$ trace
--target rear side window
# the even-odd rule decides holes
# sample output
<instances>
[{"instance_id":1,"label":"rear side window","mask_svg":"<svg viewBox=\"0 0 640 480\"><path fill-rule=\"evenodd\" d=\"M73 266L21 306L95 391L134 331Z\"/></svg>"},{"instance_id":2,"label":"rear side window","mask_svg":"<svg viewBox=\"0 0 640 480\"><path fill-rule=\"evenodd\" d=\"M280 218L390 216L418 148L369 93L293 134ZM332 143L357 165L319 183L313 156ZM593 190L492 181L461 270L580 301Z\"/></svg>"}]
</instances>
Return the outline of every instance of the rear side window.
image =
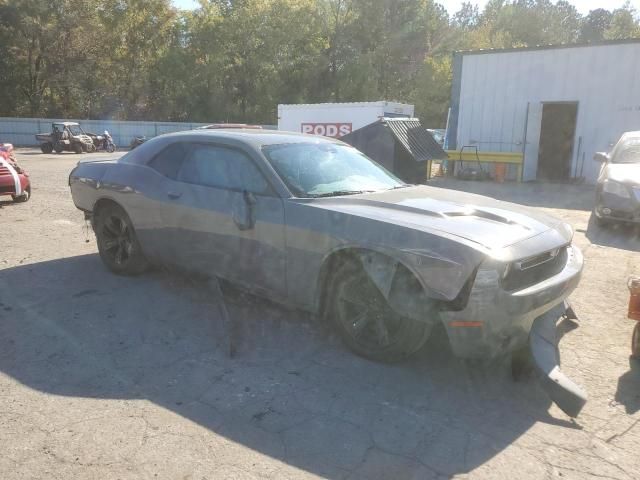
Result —
<instances>
[{"instance_id":1,"label":"rear side window","mask_svg":"<svg viewBox=\"0 0 640 480\"><path fill-rule=\"evenodd\" d=\"M187 158L184 162L178 176L178 181L212 187L233 190L246 190L256 194L270 194L269 186L263 175L246 155L238 150L211 145L195 145Z\"/></svg>"},{"instance_id":2,"label":"rear side window","mask_svg":"<svg viewBox=\"0 0 640 480\"><path fill-rule=\"evenodd\" d=\"M161 151L149 162L148 166L152 168L161 174L171 179L175 180L188 152L189 152L190 148L188 144L183 142L176 142L178 143L173 143Z\"/></svg>"}]
</instances>

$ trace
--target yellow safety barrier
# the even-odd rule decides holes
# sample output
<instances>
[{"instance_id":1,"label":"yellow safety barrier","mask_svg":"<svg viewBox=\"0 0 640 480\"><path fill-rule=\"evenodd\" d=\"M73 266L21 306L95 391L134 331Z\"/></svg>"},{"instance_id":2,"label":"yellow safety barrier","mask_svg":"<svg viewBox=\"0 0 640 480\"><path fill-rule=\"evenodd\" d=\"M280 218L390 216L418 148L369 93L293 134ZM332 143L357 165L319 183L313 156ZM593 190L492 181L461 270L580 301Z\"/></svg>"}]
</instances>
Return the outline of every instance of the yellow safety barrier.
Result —
<instances>
[{"instance_id":1,"label":"yellow safety barrier","mask_svg":"<svg viewBox=\"0 0 640 480\"><path fill-rule=\"evenodd\" d=\"M477 162L478 160L482 163L500 163L517 165L517 181L521 183L522 179L523 161L524 158L522 153L506 152L496 152L478 151L477 153L473 150L466 149L461 152L460 150L446 150L449 162L461 161L472 162ZM429 174L431 171L431 160L427 166Z\"/></svg>"}]
</instances>

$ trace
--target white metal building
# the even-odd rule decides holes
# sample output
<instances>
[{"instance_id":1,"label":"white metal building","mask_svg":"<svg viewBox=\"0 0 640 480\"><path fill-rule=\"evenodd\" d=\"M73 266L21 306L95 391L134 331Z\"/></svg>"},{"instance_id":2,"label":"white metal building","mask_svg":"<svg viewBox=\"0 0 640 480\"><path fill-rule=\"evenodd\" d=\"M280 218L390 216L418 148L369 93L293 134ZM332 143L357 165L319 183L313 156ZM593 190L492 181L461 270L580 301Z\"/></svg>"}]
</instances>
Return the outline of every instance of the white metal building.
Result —
<instances>
[{"instance_id":1,"label":"white metal building","mask_svg":"<svg viewBox=\"0 0 640 480\"><path fill-rule=\"evenodd\" d=\"M457 53L454 58L451 109L446 146L453 151L467 145L477 146L479 151L524 152L523 179L567 180L582 177L588 182L595 183L600 165L592 160L595 152L609 150L624 131L640 130L640 39L581 45L568 45L499 50L483 50Z\"/></svg>"},{"instance_id":2,"label":"white metal building","mask_svg":"<svg viewBox=\"0 0 640 480\"><path fill-rule=\"evenodd\" d=\"M384 117L414 117L414 106L395 102L379 101L377 102L329 103L309 104L278 104L278 129L282 130L320 135L332 137L340 137L365 126L375 122Z\"/></svg>"}]
</instances>

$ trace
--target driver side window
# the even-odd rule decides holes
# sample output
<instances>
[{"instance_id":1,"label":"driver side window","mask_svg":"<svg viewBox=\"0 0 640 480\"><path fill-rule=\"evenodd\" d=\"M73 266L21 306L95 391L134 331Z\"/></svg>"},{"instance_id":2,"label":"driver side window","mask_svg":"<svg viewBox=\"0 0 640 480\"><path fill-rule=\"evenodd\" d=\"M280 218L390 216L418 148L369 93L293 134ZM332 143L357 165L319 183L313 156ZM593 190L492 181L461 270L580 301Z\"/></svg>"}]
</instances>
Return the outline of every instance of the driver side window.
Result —
<instances>
[{"instance_id":1,"label":"driver side window","mask_svg":"<svg viewBox=\"0 0 640 480\"><path fill-rule=\"evenodd\" d=\"M177 177L178 181L216 188L240 191L245 190L258 195L271 195L270 187L262 174L250 159L243 153L235 149L211 145L195 145L189 155L183 163Z\"/></svg>"},{"instance_id":2,"label":"driver side window","mask_svg":"<svg viewBox=\"0 0 640 480\"><path fill-rule=\"evenodd\" d=\"M186 155L189 151L188 143L180 142L171 144L158 153L147 165L159 173L173 180L176 180L178 173Z\"/></svg>"}]
</instances>

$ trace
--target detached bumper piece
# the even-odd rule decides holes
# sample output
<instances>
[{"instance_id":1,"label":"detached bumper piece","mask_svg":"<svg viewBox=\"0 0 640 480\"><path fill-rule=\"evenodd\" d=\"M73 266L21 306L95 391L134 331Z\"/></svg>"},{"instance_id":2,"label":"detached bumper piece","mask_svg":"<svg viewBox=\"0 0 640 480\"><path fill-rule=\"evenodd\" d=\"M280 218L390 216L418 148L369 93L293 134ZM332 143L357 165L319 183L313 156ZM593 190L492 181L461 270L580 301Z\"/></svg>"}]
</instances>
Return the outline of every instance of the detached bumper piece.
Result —
<instances>
[{"instance_id":1,"label":"detached bumper piece","mask_svg":"<svg viewBox=\"0 0 640 480\"><path fill-rule=\"evenodd\" d=\"M587 400L586 392L571 380L561 371L556 328L557 321L564 316L571 318L572 311L567 304L561 304L534 320L529 337L529 344L534 364L541 376L541 384L553 402L570 417L577 417Z\"/></svg>"}]
</instances>

